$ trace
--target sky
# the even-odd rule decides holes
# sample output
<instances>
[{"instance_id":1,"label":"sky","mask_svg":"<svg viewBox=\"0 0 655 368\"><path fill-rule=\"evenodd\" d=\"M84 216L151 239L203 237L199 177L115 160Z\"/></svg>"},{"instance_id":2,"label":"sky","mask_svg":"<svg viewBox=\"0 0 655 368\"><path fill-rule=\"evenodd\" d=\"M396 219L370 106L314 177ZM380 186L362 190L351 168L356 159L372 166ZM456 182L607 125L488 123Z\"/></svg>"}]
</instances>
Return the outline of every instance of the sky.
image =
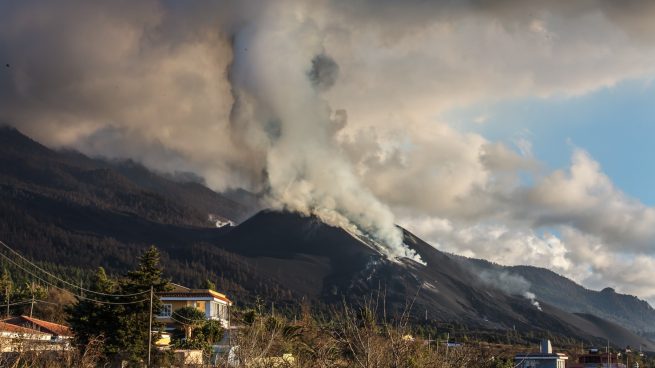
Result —
<instances>
[{"instance_id":1,"label":"sky","mask_svg":"<svg viewBox=\"0 0 655 368\"><path fill-rule=\"evenodd\" d=\"M600 163L604 171L623 191L650 206L655 205L655 172L648 169L648 157L653 157L655 150L651 139L655 133L655 106L652 102L655 90L649 78L625 80L612 87L605 87L582 96L570 98L532 98L514 99L491 105L472 106L447 112L444 117L460 129L478 132L489 139L503 142L520 150L519 143L522 138L531 143L532 154L552 168L566 166L572 151L575 147L583 148Z\"/></svg>"},{"instance_id":2,"label":"sky","mask_svg":"<svg viewBox=\"0 0 655 368\"><path fill-rule=\"evenodd\" d=\"M52 147L74 148L93 156L134 159L160 172L196 172L216 191L240 187L260 194L272 208L298 211L378 240L390 258L407 257L422 261L405 246L395 223L406 227L441 250L510 265L525 264L546 267L593 289L608 287L655 302L655 176L648 163L655 147L649 142L655 129L652 99L655 64L655 3L642 1L583 0L569 3L538 0L403 1L379 0L312 0L180 2L157 0L107 2L11 0L0 4L0 120Z\"/></svg>"}]
</instances>

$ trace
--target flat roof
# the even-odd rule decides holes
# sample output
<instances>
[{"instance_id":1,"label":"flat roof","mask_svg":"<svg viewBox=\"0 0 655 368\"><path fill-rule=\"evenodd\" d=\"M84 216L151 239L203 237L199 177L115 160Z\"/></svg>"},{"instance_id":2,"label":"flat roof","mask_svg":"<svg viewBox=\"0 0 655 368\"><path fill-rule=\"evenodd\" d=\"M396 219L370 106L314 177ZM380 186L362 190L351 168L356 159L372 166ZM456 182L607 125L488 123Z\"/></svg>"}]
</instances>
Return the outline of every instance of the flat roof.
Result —
<instances>
[{"instance_id":1,"label":"flat roof","mask_svg":"<svg viewBox=\"0 0 655 368\"><path fill-rule=\"evenodd\" d=\"M210 289L190 289L186 290L176 290L168 292L159 292L155 294L160 297L168 297L187 298L191 299L196 298L214 298L223 301L228 304L232 304L232 301L224 294L215 291Z\"/></svg>"},{"instance_id":2,"label":"flat roof","mask_svg":"<svg viewBox=\"0 0 655 368\"><path fill-rule=\"evenodd\" d=\"M514 360L533 359L541 360L560 359L566 360L569 357L564 354L560 353L545 354L547 353L524 353L520 354L516 354Z\"/></svg>"}]
</instances>

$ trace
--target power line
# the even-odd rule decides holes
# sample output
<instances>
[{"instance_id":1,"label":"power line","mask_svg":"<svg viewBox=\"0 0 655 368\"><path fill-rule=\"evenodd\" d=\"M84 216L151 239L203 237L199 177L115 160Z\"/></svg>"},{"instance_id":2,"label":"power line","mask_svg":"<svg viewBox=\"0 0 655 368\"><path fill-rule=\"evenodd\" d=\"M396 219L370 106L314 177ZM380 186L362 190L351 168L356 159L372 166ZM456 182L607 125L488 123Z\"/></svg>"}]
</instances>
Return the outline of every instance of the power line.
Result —
<instances>
[{"instance_id":1,"label":"power line","mask_svg":"<svg viewBox=\"0 0 655 368\"><path fill-rule=\"evenodd\" d=\"M44 279L17 263L6 255L0 252L0 256L4 258L13 264L20 269L34 277L44 283L48 285L58 289L69 293L81 299L90 301L95 302L100 304L117 305L125 305L141 303L148 301L150 299L142 299L134 301L126 302L117 302L103 301L91 298L86 297L75 293L67 289L63 288Z\"/></svg>"},{"instance_id":2,"label":"power line","mask_svg":"<svg viewBox=\"0 0 655 368\"><path fill-rule=\"evenodd\" d=\"M56 303L42 300L38 299L33 300L31 299L27 300L23 300L23 301L9 303L9 306L13 306L29 304L33 302L49 304L54 305L61 305L60 303ZM1 305L3 306L7 306L7 303L2 303Z\"/></svg>"},{"instance_id":3,"label":"power line","mask_svg":"<svg viewBox=\"0 0 655 368\"><path fill-rule=\"evenodd\" d=\"M179 320L175 318L171 315L172 316L167 317L174 321L184 325L187 325L191 323L187 322L184 322ZM192 322L205 322L209 320L203 319L192 319L184 318ZM176 316L180 317L185 318L182 316L178 315Z\"/></svg>"},{"instance_id":4,"label":"power line","mask_svg":"<svg viewBox=\"0 0 655 368\"><path fill-rule=\"evenodd\" d=\"M76 285L60 278L51 273L35 264L23 256L18 252L13 249L0 239L0 244L26 262L33 267L44 273L49 276L65 284L73 287L82 291L99 295L111 297L129 297L142 295L150 292L146 291L136 293L128 294L113 294L100 292L83 288L81 285Z\"/></svg>"},{"instance_id":5,"label":"power line","mask_svg":"<svg viewBox=\"0 0 655 368\"><path fill-rule=\"evenodd\" d=\"M8 305L11 306L19 305L28 304L32 302L31 298L30 300L26 300L18 302L9 303ZM7 303L4 303L1 305L6 306L7 306Z\"/></svg>"},{"instance_id":6,"label":"power line","mask_svg":"<svg viewBox=\"0 0 655 368\"><path fill-rule=\"evenodd\" d=\"M201 319L194 319L183 316L176 312L173 312L170 317L172 320L173 318L172 316L174 315L188 321L195 322L207 321L208 319L203 318ZM182 323L181 321L180 323Z\"/></svg>"},{"instance_id":7,"label":"power line","mask_svg":"<svg viewBox=\"0 0 655 368\"><path fill-rule=\"evenodd\" d=\"M9 306L13 306L20 305L29 304L33 302L40 303L55 305L61 305L60 303L56 303L42 300L38 299L33 299L35 300L30 299L29 300L25 300L16 302L9 303ZM0 305L4 306L7 306L7 303L3 303Z\"/></svg>"},{"instance_id":8,"label":"power line","mask_svg":"<svg viewBox=\"0 0 655 368\"><path fill-rule=\"evenodd\" d=\"M78 286L60 278L33 263L29 260L0 240L0 244L13 253L25 262L38 270L60 282L79 290L80 295L67 289L59 286L39 276L16 262L1 251L0 255L5 259L20 269L29 274L38 280L57 289L67 292L75 296L80 300L87 300L95 303L107 305L127 305L141 303L148 301L148 299L144 299L127 302L115 302L103 301L86 297L80 294L84 291L100 296L113 297L119 297L123 298L141 295L149 293L150 309L150 316L149 321L150 325L148 333L148 366L150 367L151 352L152 346L152 327L153 301L153 285L150 286L150 290L131 294L112 294L100 292L83 288L81 285ZM32 299L29 303L35 303L34 295L32 295ZM7 307L8 315L10 305L8 302Z\"/></svg>"},{"instance_id":9,"label":"power line","mask_svg":"<svg viewBox=\"0 0 655 368\"><path fill-rule=\"evenodd\" d=\"M53 302L37 299L33 300L38 303L42 303L47 304L60 306L63 304L59 303Z\"/></svg>"}]
</instances>

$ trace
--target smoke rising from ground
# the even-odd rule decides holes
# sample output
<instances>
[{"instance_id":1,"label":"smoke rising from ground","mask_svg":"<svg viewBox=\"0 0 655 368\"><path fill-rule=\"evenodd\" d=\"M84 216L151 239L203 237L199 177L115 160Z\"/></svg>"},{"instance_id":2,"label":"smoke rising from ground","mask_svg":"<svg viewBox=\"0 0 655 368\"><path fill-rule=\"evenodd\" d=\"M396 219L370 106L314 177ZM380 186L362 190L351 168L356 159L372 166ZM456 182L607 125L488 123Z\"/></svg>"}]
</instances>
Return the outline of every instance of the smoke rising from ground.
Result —
<instances>
[{"instance_id":1,"label":"smoke rising from ground","mask_svg":"<svg viewBox=\"0 0 655 368\"><path fill-rule=\"evenodd\" d=\"M278 14L273 17L265 16L236 30L233 36L234 58L230 72L235 102L232 112L232 122L237 128L237 138L252 151L260 151L263 157L263 176L270 202L276 207L318 216L327 223L343 227L355 232L364 231L386 245L390 257L404 256L401 231L394 225L394 217L389 208L384 205L368 190L362 186L347 158L338 150L334 135L336 131L331 107L320 93L330 88L336 81L338 66L325 52L322 33L311 20L299 18L293 14Z\"/></svg>"},{"instance_id":2,"label":"smoke rising from ground","mask_svg":"<svg viewBox=\"0 0 655 368\"><path fill-rule=\"evenodd\" d=\"M500 290L509 295L519 295L529 300L532 305L541 311L542 309L534 293L530 292L531 283L521 276L504 271L500 272L496 271L483 270L479 275L480 280L484 283Z\"/></svg>"}]
</instances>

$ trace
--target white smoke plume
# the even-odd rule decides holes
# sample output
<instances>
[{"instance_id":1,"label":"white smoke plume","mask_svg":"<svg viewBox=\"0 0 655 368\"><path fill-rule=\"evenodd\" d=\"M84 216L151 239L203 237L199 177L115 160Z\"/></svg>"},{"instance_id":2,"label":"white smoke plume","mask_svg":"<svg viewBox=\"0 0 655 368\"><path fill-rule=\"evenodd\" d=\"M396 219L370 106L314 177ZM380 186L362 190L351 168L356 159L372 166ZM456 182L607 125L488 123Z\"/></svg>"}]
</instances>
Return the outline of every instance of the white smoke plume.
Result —
<instances>
[{"instance_id":1,"label":"white smoke plume","mask_svg":"<svg viewBox=\"0 0 655 368\"><path fill-rule=\"evenodd\" d=\"M401 231L395 226L392 212L361 185L350 163L337 148L334 135L339 127L331 108L320 94L334 84L338 74L338 65L325 53L321 33L311 21L293 13L260 12L260 18L236 28L233 37L234 58L230 72L235 102L232 112L232 123L235 127L235 138L252 151L261 153L264 164L263 177L270 201L274 207L315 215L330 224L340 226L357 233L361 230L385 245L388 255L392 257L405 256Z\"/></svg>"},{"instance_id":2,"label":"white smoke plume","mask_svg":"<svg viewBox=\"0 0 655 368\"><path fill-rule=\"evenodd\" d=\"M479 273L479 277L482 282L498 289L510 295L519 295L530 301L530 303L540 311L542 311L540 304L536 299L536 295L530 291L531 284L524 277L504 271L503 272L485 270Z\"/></svg>"}]
</instances>

